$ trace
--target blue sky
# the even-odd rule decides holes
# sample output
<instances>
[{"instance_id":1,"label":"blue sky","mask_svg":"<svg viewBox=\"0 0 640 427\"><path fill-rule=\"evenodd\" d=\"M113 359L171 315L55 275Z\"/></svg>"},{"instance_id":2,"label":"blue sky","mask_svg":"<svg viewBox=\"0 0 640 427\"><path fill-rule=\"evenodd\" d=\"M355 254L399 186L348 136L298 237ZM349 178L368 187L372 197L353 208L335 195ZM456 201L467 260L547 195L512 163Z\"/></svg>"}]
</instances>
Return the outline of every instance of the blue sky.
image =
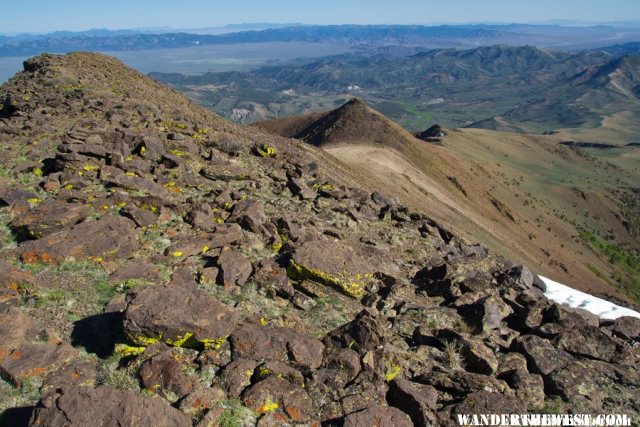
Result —
<instances>
[{"instance_id":1,"label":"blue sky","mask_svg":"<svg viewBox=\"0 0 640 427\"><path fill-rule=\"evenodd\" d=\"M244 0L240 1L200 0L25 0L21 1L7 1L2 7L3 18L0 33L29 32L39 32L57 30L82 30L94 28L108 28L112 29L158 27L191 28L212 27L235 23L262 22L298 22L308 24L352 23L359 24L412 24L486 22L535 22L551 20L607 21L640 20L640 0L392 0Z\"/></svg>"}]
</instances>

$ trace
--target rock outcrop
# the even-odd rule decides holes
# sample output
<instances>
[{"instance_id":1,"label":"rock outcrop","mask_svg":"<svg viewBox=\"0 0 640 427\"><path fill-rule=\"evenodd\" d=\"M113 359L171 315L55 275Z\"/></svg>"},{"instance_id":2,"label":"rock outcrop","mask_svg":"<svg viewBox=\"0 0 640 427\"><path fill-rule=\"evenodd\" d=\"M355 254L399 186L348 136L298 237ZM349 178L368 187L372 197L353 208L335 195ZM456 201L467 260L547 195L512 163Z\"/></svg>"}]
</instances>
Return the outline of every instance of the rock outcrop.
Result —
<instances>
[{"instance_id":1,"label":"rock outcrop","mask_svg":"<svg viewBox=\"0 0 640 427\"><path fill-rule=\"evenodd\" d=\"M231 124L190 103L187 99L103 55L80 53L61 56L45 55L26 61L25 70L0 88L0 95L12 106L0 118L0 160L7 173L0 174L0 220L12 230L0 254L0 368L4 386L28 400L28 425L130 425L276 425L451 425L456 413L487 413L557 411L640 415L638 324L633 318L599 323L587 315L552 304L545 299L535 274L475 245L469 245L421 214L412 212L394 199L362 188L331 157L307 145ZM27 168L14 168L25 157L34 163ZM357 102L350 109L370 114ZM24 413L6 409L5 418Z\"/></svg>"}]
</instances>

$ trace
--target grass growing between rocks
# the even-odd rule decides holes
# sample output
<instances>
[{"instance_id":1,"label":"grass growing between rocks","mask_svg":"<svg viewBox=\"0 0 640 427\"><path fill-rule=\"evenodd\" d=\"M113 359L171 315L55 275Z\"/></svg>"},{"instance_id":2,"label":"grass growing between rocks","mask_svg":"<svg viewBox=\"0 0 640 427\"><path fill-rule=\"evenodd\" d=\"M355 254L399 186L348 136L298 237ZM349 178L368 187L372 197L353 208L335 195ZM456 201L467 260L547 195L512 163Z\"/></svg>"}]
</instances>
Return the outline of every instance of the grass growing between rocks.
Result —
<instances>
[{"instance_id":1,"label":"grass growing between rocks","mask_svg":"<svg viewBox=\"0 0 640 427\"><path fill-rule=\"evenodd\" d=\"M116 356L111 356L103 362L99 369L97 379L97 383L101 385L106 385L118 389L140 391L140 387L139 382L135 375L129 368L120 368L120 359Z\"/></svg>"},{"instance_id":2,"label":"grass growing between rocks","mask_svg":"<svg viewBox=\"0 0 640 427\"><path fill-rule=\"evenodd\" d=\"M316 299L317 305L309 311L308 316L309 320L314 326L313 335L317 337L323 337L329 332L347 323L353 316L345 305L343 305L338 297L330 295Z\"/></svg>"},{"instance_id":3,"label":"grass growing between rocks","mask_svg":"<svg viewBox=\"0 0 640 427\"><path fill-rule=\"evenodd\" d=\"M240 308L247 318L260 317L264 318L266 322L278 327L280 322L292 309L291 305L286 300L268 297L259 290L255 282L249 281L243 287L233 292L226 291L222 286L201 284L200 287L220 301L230 306Z\"/></svg>"},{"instance_id":4,"label":"grass growing between rocks","mask_svg":"<svg viewBox=\"0 0 640 427\"><path fill-rule=\"evenodd\" d=\"M221 416L217 420L217 424L221 427L242 427L255 424L256 419L256 415L254 411L242 405L241 401L236 399L233 399L222 402L221 404L224 409L224 411Z\"/></svg>"},{"instance_id":5,"label":"grass growing between rocks","mask_svg":"<svg viewBox=\"0 0 640 427\"><path fill-rule=\"evenodd\" d=\"M7 224L11 221L11 217L9 213L6 209L0 208L0 250L3 250L15 248L17 244L15 237L12 230Z\"/></svg>"},{"instance_id":6,"label":"grass growing between rocks","mask_svg":"<svg viewBox=\"0 0 640 427\"><path fill-rule=\"evenodd\" d=\"M463 357L461 353L461 346L457 342L453 341L447 341L444 345L443 361L448 368L452 370L458 370L462 369L463 365Z\"/></svg>"},{"instance_id":7,"label":"grass growing between rocks","mask_svg":"<svg viewBox=\"0 0 640 427\"><path fill-rule=\"evenodd\" d=\"M0 377L0 425L5 425L2 415L4 411L10 408L22 407L35 405L40 398L40 386L38 377L24 379L20 388L14 386Z\"/></svg>"},{"instance_id":8,"label":"grass growing between rocks","mask_svg":"<svg viewBox=\"0 0 640 427\"><path fill-rule=\"evenodd\" d=\"M37 323L47 330L66 340L70 339L75 327L74 323L101 314L106 304L119 293L119 288L114 284L108 283L108 274L100 264L87 261L77 261L69 260L57 265L39 263L22 265L34 278L33 285L26 286L24 290L24 303L23 308L29 315L33 316Z\"/></svg>"}]
</instances>

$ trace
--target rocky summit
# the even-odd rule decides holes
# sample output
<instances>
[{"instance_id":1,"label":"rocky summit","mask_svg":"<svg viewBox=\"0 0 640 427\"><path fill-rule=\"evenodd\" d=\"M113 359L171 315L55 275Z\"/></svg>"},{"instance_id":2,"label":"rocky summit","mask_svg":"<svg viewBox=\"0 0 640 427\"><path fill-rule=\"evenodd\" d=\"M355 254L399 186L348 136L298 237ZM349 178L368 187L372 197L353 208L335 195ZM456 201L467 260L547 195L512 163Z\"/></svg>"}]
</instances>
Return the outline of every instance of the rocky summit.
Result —
<instances>
[{"instance_id":1,"label":"rocky summit","mask_svg":"<svg viewBox=\"0 0 640 427\"><path fill-rule=\"evenodd\" d=\"M25 61L24 70L0 88L0 242L0 409L4 425L84 426L170 426L318 425L329 426L453 426L456 414L517 413L624 413L640 417L640 320L632 318L604 321L587 312L556 305L543 296L544 283L531 271L456 236L423 214L412 212L391 196L370 191L333 157L306 143L229 123L172 90L100 54L76 53L63 56L44 55Z\"/></svg>"}]
</instances>

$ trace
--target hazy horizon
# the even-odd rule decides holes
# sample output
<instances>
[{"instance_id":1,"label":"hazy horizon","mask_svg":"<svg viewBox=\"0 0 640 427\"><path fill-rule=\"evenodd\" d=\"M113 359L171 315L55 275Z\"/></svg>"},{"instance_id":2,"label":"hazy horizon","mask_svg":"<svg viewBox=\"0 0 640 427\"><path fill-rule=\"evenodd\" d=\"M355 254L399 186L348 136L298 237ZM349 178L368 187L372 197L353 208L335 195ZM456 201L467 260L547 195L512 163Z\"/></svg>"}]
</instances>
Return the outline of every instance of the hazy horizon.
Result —
<instances>
[{"instance_id":1,"label":"hazy horizon","mask_svg":"<svg viewBox=\"0 0 640 427\"><path fill-rule=\"evenodd\" d=\"M125 30L172 29L177 30L211 28L256 23L298 23L307 25L356 24L405 25L532 24L567 23L571 25L608 24L640 24L640 19L629 20L630 16L640 17L640 2L633 0L611 0L605 3L598 0L583 0L579 8L569 2L561 3L556 0L541 0L526 3L507 0L489 0L482 2L466 0L451 0L445 4L430 1L410 0L397 0L391 7L388 2L377 0L364 1L354 0L349 2L330 0L320 3L304 3L293 6L286 0L265 1L261 0L247 0L241 4L226 4L222 6L203 0L192 0L178 4L165 0L156 1L144 0L133 2L121 0L86 2L77 1L35 0L26 3L12 3L5 5L3 13L6 19L0 34L11 35L27 33L47 33L57 31L85 31L93 29Z\"/></svg>"}]
</instances>

